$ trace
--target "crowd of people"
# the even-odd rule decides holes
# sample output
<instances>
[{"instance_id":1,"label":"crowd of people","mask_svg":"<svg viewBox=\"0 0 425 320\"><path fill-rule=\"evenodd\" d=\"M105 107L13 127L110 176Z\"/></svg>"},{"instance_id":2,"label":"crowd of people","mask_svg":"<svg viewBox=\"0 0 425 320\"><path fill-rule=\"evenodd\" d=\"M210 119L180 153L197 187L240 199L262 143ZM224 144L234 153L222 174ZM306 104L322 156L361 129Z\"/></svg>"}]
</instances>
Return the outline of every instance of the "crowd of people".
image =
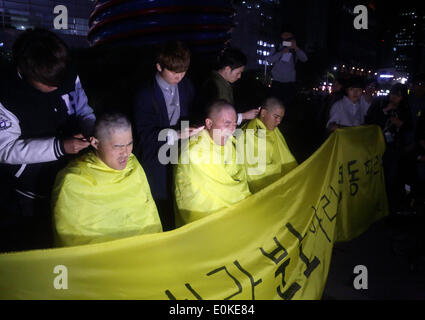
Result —
<instances>
[{"instance_id":1,"label":"crowd of people","mask_svg":"<svg viewBox=\"0 0 425 320\"><path fill-rule=\"evenodd\" d=\"M137 235L172 230L177 226L196 220L233 204L251 195L252 191L244 163L233 161L236 154L234 134L237 126L250 124L255 129L260 111L274 142L280 138L277 151L291 153L282 135L277 134L277 126L284 116L284 106L279 100L267 101L263 110L259 106L247 112L237 113L234 107L232 84L239 79L246 65L246 56L237 49L226 49L218 58L217 67L197 93L186 74L191 62L191 52L180 41L168 42L161 47L155 61L156 75L142 86L135 96L131 116L122 114L118 105L115 111L98 114L91 108L66 45L58 36L48 30L37 29L24 32L13 45L13 64L0 84L0 143L1 197L4 209L1 218L1 251L13 251L88 244ZM164 163L159 156L164 147L180 146L191 137L198 137L186 144L190 160L188 164ZM269 149L274 181L297 165L286 166L287 159L278 156ZM220 161L197 163L196 157L211 157L210 150L218 151ZM184 119L203 125L181 129ZM165 139L160 138L165 131Z\"/></svg>"},{"instance_id":2,"label":"crowd of people","mask_svg":"<svg viewBox=\"0 0 425 320\"><path fill-rule=\"evenodd\" d=\"M391 214L413 214L419 205L422 209L424 204L423 179L422 169L423 165L422 156L422 140L424 128L423 123L425 103L425 76L421 74L412 78L412 86L410 90L407 84L396 83L390 88L388 96L379 97L375 94L378 90L376 81L366 81L359 77L341 78L337 80L337 89L324 100L322 108L326 114L328 133L340 128L367 125L376 125L380 127L384 136L386 144L386 150L383 156L383 164L386 181L386 186Z\"/></svg>"},{"instance_id":3,"label":"crowd of people","mask_svg":"<svg viewBox=\"0 0 425 320\"><path fill-rule=\"evenodd\" d=\"M66 44L52 32L40 29L25 31L13 45L13 64L0 83L0 196L3 208L0 220L0 252L89 244L138 235L172 230L233 205L259 191L294 169L298 164L279 128L296 94L296 61L307 62L307 55L297 46L294 34L286 30L281 33L282 43L271 55L274 81L269 95L262 104L242 113L235 102L232 85L240 79L247 63L247 57L238 49L228 48L218 56L216 68L196 87L186 75L191 62L191 52L179 41L169 42L161 46L155 61L156 74L139 88L134 96L131 115L122 114L118 105L115 112L98 113L91 108ZM405 184L412 185L414 200L425 202L425 139L424 80L418 76L410 96L405 85L396 84L387 99L377 99L360 78L340 79L340 89L322 103L322 113L326 114L326 128L329 133L339 128L369 124L380 125L386 139L387 149L383 159L392 213L398 213ZM259 150L259 140L264 139L265 168L260 169L248 161L238 162L236 144L242 140L247 148ZM181 150L177 163L162 161L171 157L172 149L177 146ZM248 139L248 132L252 132L256 140ZM243 135L234 136L238 126ZM185 121L193 125L182 126Z\"/></svg>"}]
</instances>

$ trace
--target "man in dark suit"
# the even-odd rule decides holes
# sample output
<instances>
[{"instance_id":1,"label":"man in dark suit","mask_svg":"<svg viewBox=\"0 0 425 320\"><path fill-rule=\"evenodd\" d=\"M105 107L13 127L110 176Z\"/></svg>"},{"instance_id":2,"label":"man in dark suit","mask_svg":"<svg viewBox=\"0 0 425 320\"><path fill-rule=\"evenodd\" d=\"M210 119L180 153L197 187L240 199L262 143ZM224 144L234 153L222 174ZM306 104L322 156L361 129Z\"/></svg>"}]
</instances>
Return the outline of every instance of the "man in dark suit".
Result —
<instances>
[{"instance_id":1,"label":"man in dark suit","mask_svg":"<svg viewBox=\"0 0 425 320\"><path fill-rule=\"evenodd\" d=\"M157 205L164 231L171 230L175 228L171 187L172 183L171 169L169 164L164 164L159 161L159 154L162 148L166 143L170 146L177 144L179 139L188 138L201 130L189 128L182 132L178 129L182 121L189 119L189 112L194 96L193 84L185 76L190 64L190 51L179 42L169 42L162 47L156 59L156 65L157 73L148 85L144 86L137 95L133 112L137 143L135 152L145 171L148 179L153 197ZM166 134L166 141L161 141L160 134Z\"/></svg>"}]
</instances>

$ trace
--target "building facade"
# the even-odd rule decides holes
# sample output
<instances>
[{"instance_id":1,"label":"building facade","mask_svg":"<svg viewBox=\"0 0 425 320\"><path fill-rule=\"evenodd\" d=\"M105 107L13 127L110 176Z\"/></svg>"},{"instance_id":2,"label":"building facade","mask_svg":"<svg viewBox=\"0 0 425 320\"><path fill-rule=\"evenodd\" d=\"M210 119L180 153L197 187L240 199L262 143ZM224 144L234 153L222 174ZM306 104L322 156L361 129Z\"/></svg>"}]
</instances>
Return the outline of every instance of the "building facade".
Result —
<instances>
[{"instance_id":1,"label":"building facade","mask_svg":"<svg viewBox=\"0 0 425 320\"><path fill-rule=\"evenodd\" d=\"M264 69L267 64L265 58L270 54L271 50L276 44L276 42L279 38L279 33L282 22L279 0L245 0L241 1L233 1L233 5L236 11L235 20L235 27L232 33L231 45L240 49L247 55L248 61L247 69L259 70Z\"/></svg>"},{"instance_id":2,"label":"building facade","mask_svg":"<svg viewBox=\"0 0 425 320\"><path fill-rule=\"evenodd\" d=\"M1 42L4 46L8 46L10 41L22 31L27 29L37 27L44 28L57 32L69 45L82 46L87 45L86 37L89 29L88 24L88 19L95 6L95 0L0 0L0 31ZM59 5L65 6L68 14L68 28L56 30L54 27L54 19L59 13L54 14L54 8Z\"/></svg>"},{"instance_id":3,"label":"building facade","mask_svg":"<svg viewBox=\"0 0 425 320\"><path fill-rule=\"evenodd\" d=\"M397 27L394 38L394 65L397 71L407 74L407 77L419 72L425 72L425 10L418 8L412 8L410 9L404 9L399 12Z\"/></svg>"}]
</instances>

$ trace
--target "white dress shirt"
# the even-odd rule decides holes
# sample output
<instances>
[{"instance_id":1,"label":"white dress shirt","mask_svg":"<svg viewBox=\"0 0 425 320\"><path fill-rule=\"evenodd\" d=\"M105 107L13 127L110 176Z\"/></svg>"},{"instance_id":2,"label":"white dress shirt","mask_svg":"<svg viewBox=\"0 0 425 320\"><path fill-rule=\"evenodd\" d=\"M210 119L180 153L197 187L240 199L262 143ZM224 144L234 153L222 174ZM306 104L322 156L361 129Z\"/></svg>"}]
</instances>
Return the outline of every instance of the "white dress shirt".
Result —
<instances>
[{"instance_id":1,"label":"white dress shirt","mask_svg":"<svg viewBox=\"0 0 425 320\"><path fill-rule=\"evenodd\" d=\"M330 117L327 126L328 128L333 124L350 127L364 125L364 120L370 106L370 104L365 100L363 96L361 98L357 103L353 103L346 95L344 98L336 102L332 107L330 113Z\"/></svg>"}]
</instances>

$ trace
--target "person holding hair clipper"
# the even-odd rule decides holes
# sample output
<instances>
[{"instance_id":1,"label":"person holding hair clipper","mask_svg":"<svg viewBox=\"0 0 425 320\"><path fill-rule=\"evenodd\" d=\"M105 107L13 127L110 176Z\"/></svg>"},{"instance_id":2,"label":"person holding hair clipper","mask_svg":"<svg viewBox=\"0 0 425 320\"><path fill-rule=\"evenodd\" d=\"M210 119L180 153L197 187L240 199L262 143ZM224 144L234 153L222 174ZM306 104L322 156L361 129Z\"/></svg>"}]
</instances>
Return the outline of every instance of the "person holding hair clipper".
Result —
<instances>
[{"instance_id":1,"label":"person holding hair clipper","mask_svg":"<svg viewBox=\"0 0 425 320\"><path fill-rule=\"evenodd\" d=\"M45 29L29 29L19 35L13 46L13 63L0 76L0 202L4 204L0 218L0 251L13 251L48 248L53 245L50 204L50 195L57 172L66 165L70 157L89 147L89 142L96 118L93 109L89 106L87 97L66 44L54 33Z\"/></svg>"}]
</instances>

